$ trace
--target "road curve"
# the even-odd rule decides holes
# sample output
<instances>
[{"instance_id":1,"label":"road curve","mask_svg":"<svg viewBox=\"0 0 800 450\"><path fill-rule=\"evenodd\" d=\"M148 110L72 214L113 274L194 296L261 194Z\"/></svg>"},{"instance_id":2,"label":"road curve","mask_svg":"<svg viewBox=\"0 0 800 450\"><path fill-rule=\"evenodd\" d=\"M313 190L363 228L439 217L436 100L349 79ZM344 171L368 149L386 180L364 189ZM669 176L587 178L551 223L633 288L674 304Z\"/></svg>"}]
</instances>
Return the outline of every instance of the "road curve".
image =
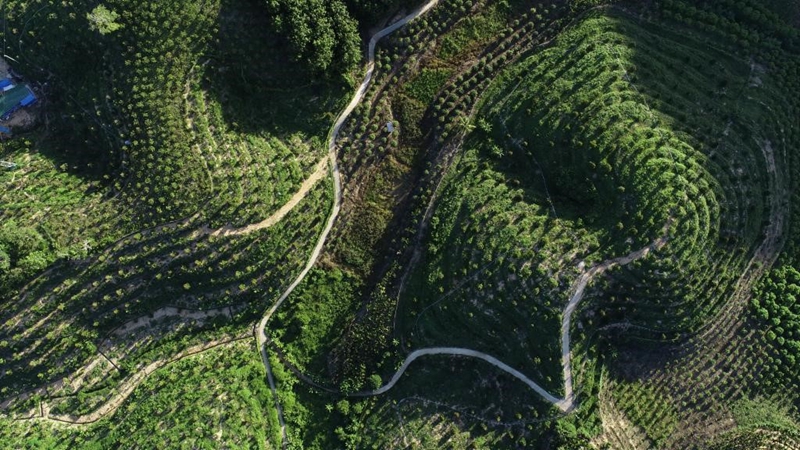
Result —
<instances>
[{"instance_id":1,"label":"road curve","mask_svg":"<svg viewBox=\"0 0 800 450\"><path fill-rule=\"evenodd\" d=\"M378 389L350 394L354 396L367 396L383 394L395 386L411 364L422 356L435 355L448 355L465 356L483 360L508 373L523 382L546 400L564 412L568 412L574 409L575 403L570 345L570 330L572 315L583 297L587 286L594 277L617 265L624 265L643 257L653 250L661 249L667 241L663 236L646 247L622 257L609 260L583 273L571 290L573 293L562 314L561 331L561 356L564 381L564 399L558 399L521 372L492 356L475 350L453 347L436 347L420 349L411 352L389 382ZM375 70L375 48L379 40L397 30L434 7L440 0L430 0L409 15L376 33L370 40L367 50L367 73L347 106L336 119L328 136L328 156L333 177L334 201L330 216L304 268L259 322L256 329L256 336L272 394L275 400L284 448L288 443L286 436L286 425L283 419L283 410L278 399L275 383L266 349L266 326L272 316L295 289L300 284L317 261L340 210L342 195L338 161L336 157L336 141L343 124L363 98L366 93Z\"/></svg>"},{"instance_id":2,"label":"road curve","mask_svg":"<svg viewBox=\"0 0 800 450\"><path fill-rule=\"evenodd\" d=\"M573 293L562 315L561 339L562 347L562 366L565 397L555 404L563 411L571 411L575 406L574 402L573 377L571 362L571 339L570 335L571 317L584 295L586 286L596 276L617 265L623 266L644 257L652 251L661 249L666 243L666 238L662 236L646 247L622 257L609 260L583 273L576 283Z\"/></svg>"},{"instance_id":3,"label":"road curve","mask_svg":"<svg viewBox=\"0 0 800 450\"><path fill-rule=\"evenodd\" d=\"M316 164L314 170L308 178L304 180L299 189L288 201L270 216L259 222L236 228L230 226L226 226L213 231L209 230L204 230L204 232L216 237L219 236L225 237L246 235L253 232L271 227L279 222L301 202L312 188L322 179L326 176L328 163L327 158L323 158L320 162Z\"/></svg>"},{"instance_id":4,"label":"road curve","mask_svg":"<svg viewBox=\"0 0 800 450\"><path fill-rule=\"evenodd\" d=\"M586 286L597 275L616 265L625 265L647 255L650 251L660 249L667 241L663 236L646 247L622 257L609 260L583 273L574 286L573 293L562 315L561 341L562 345L562 363L565 395L562 400L554 396L519 371L492 356L475 350L451 347L435 347L416 350L410 353L388 383L375 390L349 394L353 396L369 396L382 394L393 388L411 364L420 357L430 355L453 355L477 358L492 364L523 382L545 399L557 407L563 412L571 412L575 407L571 364L570 337L571 316L584 296ZM341 202L341 184L335 146L340 130L346 120L366 94L374 72L374 53L378 41L434 7L440 0L430 0L406 17L376 33L369 42L367 56L367 71L365 77L347 107L343 110L334 123L328 137L328 158L331 164L334 187L334 202L331 213L314 249L302 271L266 313L257 325L256 334L262 359L266 369L269 385L275 399L284 447L288 444L284 419L266 349L266 326L272 316L293 291L304 279L317 261L340 210Z\"/></svg>"},{"instance_id":5,"label":"road curve","mask_svg":"<svg viewBox=\"0 0 800 450\"><path fill-rule=\"evenodd\" d=\"M360 392L352 394L354 396L371 396L383 394L395 386L404 373L413 362L420 357L430 355L449 355L464 356L483 360L497 367L522 381L546 400L551 403L556 404L562 401L549 393L544 389L519 371L490 355L475 350L462 348L450 347L434 347L415 350L408 355L401 366L388 383L375 390L371 391Z\"/></svg>"},{"instance_id":6,"label":"road curve","mask_svg":"<svg viewBox=\"0 0 800 450\"><path fill-rule=\"evenodd\" d=\"M388 383L375 390L358 392L349 395L356 397L374 396L382 394L394 387L407 369L419 357L429 355L448 355L465 356L483 360L510 374L523 382L547 401L559 408L562 412L567 413L575 408L574 397L572 367L571 369L570 335L571 317L584 296L586 287L594 277L617 265L626 265L647 255L652 251L662 248L666 243L666 238L661 237L646 247L622 257L609 260L583 273L573 286L572 295L562 315L562 360L565 394L564 398L557 398L518 370L513 368L495 357L482 352L470 349L451 347L436 347L419 349L410 353Z\"/></svg>"},{"instance_id":7,"label":"road curve","mask_svg":"<svg viewBox=\"0 0 800 450\"><path fill-rule=\"evenodd\" d=\"M288 444L282 410L278 397L265 345L266 339L265 329L268 322L274 313L297 286L302 282L316 262L339 213L341 205L341 183L335 146L340 130L343 124L365 95L373 76L374 70L374 58L375 48L379 40L395 31L432 8L437 4L440 0L430 0L404 18L376 33L371 39L368 45L367 60L367 71L365 77L348 105L340 114L331 129L328 138L328 157L331 166L334 186L334 203L325 227L320 235L317 243L304 268L301 272L266 313L257 325L256 334L261 356L266 369L269 385L275 399L284 447Z\"/></svg>"}]
</instances>

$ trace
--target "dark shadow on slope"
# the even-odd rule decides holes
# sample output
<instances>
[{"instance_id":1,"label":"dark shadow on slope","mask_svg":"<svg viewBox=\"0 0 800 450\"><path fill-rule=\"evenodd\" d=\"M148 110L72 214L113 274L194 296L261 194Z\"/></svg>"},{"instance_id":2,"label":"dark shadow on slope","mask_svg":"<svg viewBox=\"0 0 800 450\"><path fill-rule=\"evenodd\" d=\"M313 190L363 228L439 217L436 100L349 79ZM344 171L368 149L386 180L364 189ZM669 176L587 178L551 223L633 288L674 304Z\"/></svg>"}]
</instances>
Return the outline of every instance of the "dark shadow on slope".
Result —
<instances>
[{"instance_id":1,"label":"dark shadow on slope","mask_svg":"<svg viewBox=\"0 0 800 450\"><path fill-rule=\"evenodd\" d=\"M264 5L258 0L223 0L218 22L218 32L216 42L208 56L209 61L204 74L203 87L220 103L225 120L233 132L258 134L263 132L282 138L301 131L309 138L317 137L323 145L336 112L340 109L349 89L341 79L331 80L312 76L308 67L303 62L294 60L286 39L272 32L272 19L268 16Z\"/></svg>"},{"instance_id":2,"label":"dark shadow on slope","mask_svg":"<svg viewBox=\"0 0 800 450\"><path fill-rule=\"evenodd\" d=\"M91 9L91 5L80 2L64 7L31 5L23 11L7 11L11 6L6 4L1 18L5 58L13 71L35 90L39 102L30 110L38 117L33 131L22 130L15 139L31 139L35 145L35 150L49 157L57 167L66 164L70 172L93 181L101 180L103 175L114 171L119 166L122 144L119 127L113 122L118 117L107 98L114 95L112 91L113 56L120 53L118 45L112 37L102 37L95 31L90 30L87 22L74 17L84 18Z\"/></svg>"}]
</instances>

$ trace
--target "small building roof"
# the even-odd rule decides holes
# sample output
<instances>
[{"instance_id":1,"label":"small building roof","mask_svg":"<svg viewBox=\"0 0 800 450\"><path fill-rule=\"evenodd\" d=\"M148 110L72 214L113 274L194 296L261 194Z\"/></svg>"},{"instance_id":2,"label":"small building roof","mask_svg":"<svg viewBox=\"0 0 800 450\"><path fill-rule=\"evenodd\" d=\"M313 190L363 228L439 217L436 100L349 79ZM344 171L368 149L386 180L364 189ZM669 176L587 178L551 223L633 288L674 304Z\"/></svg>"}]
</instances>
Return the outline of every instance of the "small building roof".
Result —
<instances>
[{"instance_id":1,"label":"small building roof","mask_svg":"<svg viewBox=\"0 0 800 450\"><path fill-rule=\"evenodd\" d=\"M33 103L36 102L37 99L33 93L31 92L25 97L20 101L20 105L24 107L24 106L28 106Z\"/></svg>"},{"instance_id":2,"label":"small building roof","mask_svg":"<svg viewBox=\"0 0 800 450\"><path fill-rule=\"evenodd\" d=\"M9 90L0 95L0 120L7 120L18 108L28 106L36 102L37 98L31 89L26 84L21 84L15 86Z\"/></svg>"},{"instance_id":3,"label":"small building roof","mask_svg":"<svg viewBox=\"0 0 800 450\"><path fill-rule=\"evenodd\" d=\"M10 114L19 107L20 101L26 97L31 92L23 85L16 85L15 87L9 90L2 95L0 95L0 117L5 117Z\"/></svg>"}]
</instances>

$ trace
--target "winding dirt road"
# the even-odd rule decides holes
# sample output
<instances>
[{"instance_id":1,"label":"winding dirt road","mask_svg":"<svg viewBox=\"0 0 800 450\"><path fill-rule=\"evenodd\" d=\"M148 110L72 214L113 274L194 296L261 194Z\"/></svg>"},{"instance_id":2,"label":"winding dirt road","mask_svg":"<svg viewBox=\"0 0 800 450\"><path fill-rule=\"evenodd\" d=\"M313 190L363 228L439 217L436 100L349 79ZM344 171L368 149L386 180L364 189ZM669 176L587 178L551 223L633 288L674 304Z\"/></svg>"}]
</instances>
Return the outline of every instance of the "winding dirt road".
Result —
<instances>
[{"instance_id":1,"label":"winding dirt road","mask_svg":"<svg viewBox=\"0 0 800 450\"><path fill-rule=\"evenodd\" d=\"M464 356L483 360L521 380L544 399L559 408L562 412L567 413L575 408L570 346L571 338L570 332L571 318L585 294L586 287L595 277L616 266L623 266L646 256L652 251L661 249L667 242L667 237L661 237L646 247L622 257L609 260L584 272L570 290L573 294L563 312L561 333L562 349L562 360L565 398L557 398L518 370L511 367L495 357L482 352L470 349L450 347L438 347L418 349L410 353L388 383L375 390L355 393L350 395L357 397L369 396L382 394L394 387L411 364L420 357L430 355L447 355Z\"/></svg>"},{"instance_id":2,"label":"winding dirt road","mask_svg":"<svg viewBox=\"0 0 800 450\"><path fill-rule=\"evenodd\" d=\"M571 364L570 338L571 318L578 305L583 298L586 286L596 276L617 265L623 266L646 256L652 251L661 249L667 242L667 237L660 237L648 246L623 257L609 260L583 273L576 283L574 289L573 294L562 315L561 341L562 345L562 366L565 397L556 404L563 411L571 411L574 407L573 374Z\"/></svg>"},{"instance_id":3,"label":"winding dirt road","mask_svg":"<svg viewBox=\"0 0 800 450\"><path fill-rule=\"evenodd\" d=\"M447 355L464 356L483 360L504 371L510 374L523 382L549 402L558 405L562 400L555 397L549 393L543 388L522 373L494 357L490 355L474 350L462 348L450 347L434 347L415 350L408 355L401 366L388 383L375 390L352 394L354 396L370 396L383 394L395 386L404 373L413 362L420 357L430 355Z\"/></svg>"},{"instance_id":4,"label":"winding dirt road","mask_svg":"<svg viewBox=\"0 0 800 450\"><path fill-rule=\"evenodd\" d=\"M471 349L448 347L436 347L415 350L408 355L401 366L387 384L375 390L350 394L354 396L380 395L394 387L411 364L420 357L431 355L450 355L471 357L483 360L508 373L522 381L546 400L565 412L573 410L575 406L571 363L570 340L571 317L584 295L586 286L596 276L617 265L624 265L643 257L653 250L660 249L666 242L666 238L661 237L646 247L623 257L610 260L585 272L579 279L571 290L573 294L564 311L562 319L562 360L565 396L562 400L554 396L528 377L493 356ZM378 41L434 7L439 0L431 0L409 15L375 34L369 42L367 70L364 80L356 91L351 101L332 126L328 142L329 158L333 173L334 189L334 204L330 216L304 269L267 312L257 326L256 334L261 355L267 373L269 385L276 403L284 446L288 445L285 423L266 349L266 336L265 329L271 317L294 290L304 279L317 261L340 210L341 200L341 183L336 154L335 143L343 124L365 95L374 74L374 52Z\"/></svg>"},{"instance_id":5,"label":"winding dirt road","mask_svg":"<svg viewBox=\"0 0 800 450\"><path fill-rule=\"evenodd\" d=\"M555 406L563 413L568 413L575 409L575 397L573 387L573 376L571 364L571 333L571 318L584 296L587 286L595 277L616 266L623 266L647 256L650 252L661 249L667 242L666 234L668 224L663 235L647 246L624 256L608 260L584 272L572 286L569 291L572 295L563 312L561 333L562 349L562 362L565 398L558 398L521 372L491 355L472 349L453 347L436 347L417 349L408 355L388 383L376 389L345 394L335 389L321 385L303 373L285 358L281 351L276 348L278 358L299 378L306 383L326 392L354 397L364 397L380 395L387 392L395 386L411 364L422 356L435 355L463 356L483 360L522 381L545 400ZM266 357L265 344L262 348L262 357Z\"/></svg>"},{"instance_id":6,"label":"winding dirt road","mask_svg":"<svg viewBox=\"0 0 800 450\"><path fill-rule=\"evenodd\" d=\"M317 261L340 210L341 204L341 183L335 144L342 126L346 120L363 98L373 77L375 48L379 40L395 31L414 19L425 13L436 5L440 0L430 0L412 13L393 24L376 33L371 39L368 45L367 60L367 71L365 77L347 107L340 114L332 127L328 137L329 160L332 171L334 187L334 202L330 216L304 269L267 312L259 323L256 332L261 356L267 372L269 385L275 399L284 447L288 444L282 408L278 399L275 384L265 346L266 338L265 327L272 316L296 287L300 284Z\"/></svg>"},{"instance_id":7,"label":"winding dirt road","mask_svg":"<svg viewBox=\"0 0 800 450\"><path fill-rule=\"evenodd\" d=\"M327 158L323 158L316 166L312 173L302 184L299 190L292 196L290 200L274 213L262 221L239 228L234 228L227 226L209 233L213 236L220 236L224 237L245 235L259 230L269 228L280 221L302 201L310 190L315 186L317 182L324 178L327 172Z\"/></svg>"},{"instance_id":8,"label":"winding dirt road","mask_svg":"<svg viewBox=\"0 0 800 450\"><path fill-rule=\"evenodd\" d=\"M434 7L440 0L431 0L401 20L376 33L369 41L367 71L365 77L349 104L338 117L331 129L328 138L328 157L320 162L311 177L305 181L292 200L270 217L259 223L236 229L227 227L219 230L205 230L204 234L227 236L243 234L268 227L281 220L325 174L326 165L331 165L334 188L334 202L329 218L304 268L263 317L255 329L261 357L266 369L268 380L276 404L284 448L288 444L285 421L266 349L267 339L265 329L270 319L286 299L305 278L318 259L340 210L342 193L335 144L343 124L365 95L374 74L374 52L378 41ZM557 398L518 370L491 355L471 349L451 347L437 347L418 349L408 355L388 383L375 390L354 393L349 395L363 397L383 394L394 387L412 363L422 356L439 355L462 356L483 360L520 380L547 401L566 413L574 409L573 373L571 365L570 336L571 318L584 296L586 287L596 276L617 265L625 265L648 255L651 251L658 250L667 243L666 237L662 237L647 246L626 256L609 260L584 272L571 288L572 295L563 313L561 333L564 388L565 398ZM41 418L74 423L90 423L115 410L149 374L172 361L202 352L227 342L211 342L200 346L189 348L171 360L154 362L125 383L116 397L98 410L86 416L78 417L57 417L45 413Z\"/></svg>"},{"instance_id":9,"label":"winding dirt road","mask_svg":"<svg viewBox=\"0 0 800 450\"><path fill-rule=\"evenodd\" d=\"M182 359L204 353L209 350L250 338L249 333L245 335L227 339L210 341L187 348L176 355L167 359L154 361L127 379L117 387L112 398L93 412L79 416L50 414L51 405L43 401L40 404L40 415L34 415L30 417L16 419L20 420L39 420L57 422L67 425L75 425L79 426L93 423L116 411L144 380L157 370Z\"/></svg>"},{"instance_id":10,"label":"winding dirt road","mask_svg":"<svg viewBox=\"0 0 800 450\"><path fill-rule=\"evenodd\" d=\"M375 34L369 42L367 72L365 78L349 104L339 116L331 129L328 139L328 157L322 160L291 200L272 215L261 222L239 228L225 227L215 230L203 227L196 236L209 235L226 237L241 235L269 227L278 222L301 201L314 185L325 176L328 161L332 168L334 187L334 204L326 225L304 269L259 322L256 333L262 359L267 371L269 384L275 398L284 446L287 442L284 419L264 344L266 339L264 330L269 319L291 293L302 281L316 262L338 215L341 203L341 184L335 148L335 143L343 124L365 95L374 72L374 52L378 41L434 7L440 0L431 0L404 18ZM114 412L143 380L157 369L178 359L203 352L220 344L215 341L199 346L195 346L180 353L170 360L154 362L138 372L123 384L118 395L97 410L85 416L75 417L50 415L48 405L42 405L43 415L32 419L56 421L77 425L91 423L106 415Z\"/></svg>"}]
</instances>

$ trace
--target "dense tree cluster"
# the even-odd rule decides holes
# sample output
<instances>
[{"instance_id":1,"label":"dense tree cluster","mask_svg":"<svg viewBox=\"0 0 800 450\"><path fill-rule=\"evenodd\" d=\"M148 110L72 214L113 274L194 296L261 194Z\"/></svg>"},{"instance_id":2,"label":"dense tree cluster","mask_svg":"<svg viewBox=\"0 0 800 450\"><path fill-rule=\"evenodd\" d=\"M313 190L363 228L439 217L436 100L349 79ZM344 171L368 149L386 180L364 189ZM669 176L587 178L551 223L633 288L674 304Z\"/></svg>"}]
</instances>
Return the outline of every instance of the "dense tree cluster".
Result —
<instances>
[{"instance_id":1,"label":"dense tree cluster","mask_svg":"<svg viewBox=\"0 0 800 450\"><path fill-rule=\"evenodd\" d=\"M410 8L422 2L419 0L346 0L348 8L352 11L353 16L363 25L369 26L373 22L378 20L383 16L393 13L398 8Z\"/></svg>"},{"instance_id":2,"label":"dense tree cluster","mask_svg":"<svg viewBox=\"0 0 800 450\"><path fill-rule=\"evenodd\" d=\"M28 277L41 270L51 262L52 258L49 245L39 232L30 227L19 226L11 219L0 225L0 291L13 284Z\"/></svg>"},{"instance_id":3,"label":"dense tree cluster","mask_svg":"<svg viewBox=\"0 0 800 450\"><path fill-rule=\"evenodd\" d=\"M96 30L105 35L118 30L122 26L115 21L119 18L119 14L107 8L103 5L98 5L92 12L87 14L87 19L89 20L91 29Z\"/></svg>"},{"instance_id":4,"label":"dense tree cluster","mask_svg":"<svg viewBox=\"0 0 800 450\"><path fill-rule=\"evenodd\" d=\"M680 0L662 0L662 4L667 16L697 27L706 31L717 32L734 38L734 40L746 48L760 44L767 48L782 48L786 50L797 51L800 44L800 32L762 2L753 0L728 0L716 2L688 2Z\"/></svg>"},{"instance_id":5,"label":"dense tree cluster","mask_svg":"<svg viewBox=\"0 0 800 450\"><path fill-rule=\"evenodd\" d=\"M333 71L343 71L353 67L359 58L359 37L356 23L349 13L345 4L338 0L329 1L321 0L267 0L267 6L274 19L275 27L287 36L296 53L297 58L306 61L313 70L319 73L329 73Z\"/></svg>"},{"instance_id":6,"label":"dense tree cluster","mask_svg":"<svg viewBox=\"0 0 800 450\"><path fill-rule=\"evenodd\" d=\"M775 359L770 367L779 374L786 375L797 374L800 368L800 272L790 266L783 266L773 271L769 276L765 277L755 289L752 305L758 317L768 324L767 338L773 345L779 357Z\"/></svg>"},{"instance_id":7,"label":"dense tree cluster","mask_svg":"<svg viewBox=\"0 0 800 450\"><path fill-rule=\"evenodd\" d=\"M357 63L360 57L360 46L359 25L366 28L374 23L381 15L390 14L399 6L410 6L419 2L411 0L383 0L379 1L357 0L266 0L267 8L273 19L277 31L285 35L295 52L296 58L307 63L317 73L330 75L347 71Z\"/></svg>"}]
</instances>

